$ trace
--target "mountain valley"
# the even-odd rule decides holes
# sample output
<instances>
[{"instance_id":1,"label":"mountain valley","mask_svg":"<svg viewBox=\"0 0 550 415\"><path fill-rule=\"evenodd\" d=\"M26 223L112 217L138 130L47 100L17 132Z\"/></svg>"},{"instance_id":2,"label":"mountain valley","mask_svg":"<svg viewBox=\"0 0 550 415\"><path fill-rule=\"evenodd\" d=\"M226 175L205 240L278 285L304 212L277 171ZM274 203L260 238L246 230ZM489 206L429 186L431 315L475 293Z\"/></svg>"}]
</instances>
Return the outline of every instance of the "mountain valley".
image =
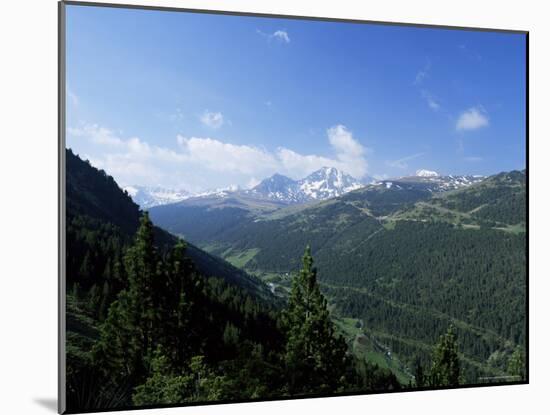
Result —
<instances>
[{"instance_id":1,"label":"mountain valley","mask_svg":"<svg viewBox=\"0 0 550 415\"><path fill-rule=\"evenodd\" d=\"M322 201L303 204L277 204L258 206L244 198L228 197L224 202L199 204L188 200L178 204L151 208L151 216L160 226L191 241L206 250L263 279L278 296L286 297L294 274L299 267L299 252L308 244L317 258L320 282L338 315L364 322L364 332L386 346L406 367L413 368L415 357L426 361L432 343L450 322L457 326L460 341L464 346L463 359L471 382L483 375L502 373L502 367L495 363L496 356L512 354L514 344L522 344L525 334L525 321L516 317L522 314L525 301L525 171L512 171L488 177L420 175L379 181Z\"/></svg>"}]
</instances>

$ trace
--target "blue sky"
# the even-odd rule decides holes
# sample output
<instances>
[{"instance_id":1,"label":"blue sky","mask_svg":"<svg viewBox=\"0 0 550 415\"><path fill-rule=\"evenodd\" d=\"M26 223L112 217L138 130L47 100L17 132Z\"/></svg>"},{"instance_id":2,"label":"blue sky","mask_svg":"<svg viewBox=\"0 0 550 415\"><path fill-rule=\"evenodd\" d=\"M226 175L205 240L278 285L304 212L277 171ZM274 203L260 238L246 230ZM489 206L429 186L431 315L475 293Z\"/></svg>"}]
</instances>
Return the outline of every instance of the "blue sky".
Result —
<instances>
[{"instance_id":1,"label":"blue sky","mask_svg":"<svg viewBox=\"0 0 550 415\"><path fill-rule=\"evenodd\" d=\"M234 185L247 187L276 172L298 179L325 165L335 166L355 176L396 177L410 174L419 169L437 170L440 174L489 174L525 167L525 35L517 34L232 16L77 6L67 6L67 146L113 176L122 185L136 184L153 185L197 191Z\"/></svg>"}]
</instances>

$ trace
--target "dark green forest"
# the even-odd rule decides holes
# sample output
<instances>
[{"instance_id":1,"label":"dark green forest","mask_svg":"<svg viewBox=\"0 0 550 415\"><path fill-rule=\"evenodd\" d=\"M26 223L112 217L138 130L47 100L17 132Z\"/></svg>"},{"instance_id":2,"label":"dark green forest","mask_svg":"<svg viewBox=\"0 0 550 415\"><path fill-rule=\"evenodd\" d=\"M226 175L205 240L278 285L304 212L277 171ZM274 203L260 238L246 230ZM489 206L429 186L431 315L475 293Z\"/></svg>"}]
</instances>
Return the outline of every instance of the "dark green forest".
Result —
<instances>
[{"instance_id":1,"label":"dark green forest","mask_svg":"<svg viewBox=\"0 0 550 415\"><path fill-rule=\"evenodd\" d=\"M303 246L310 245L317 262L321 287L335 314L361 321L366 334L383 344L396 356L412 378L416 362L430 363L432 346L451 323L455 327L465 383L478 383L482 379L508 376L508 363L516 349L525 345L526 263L526 213L525 170L497 174L468 187L434 194L425 181L394 181L394 186L369 186L312 206L278 211L274 214L258 213L233 206L233 221L225 222L225 226L209 218L222 218L230 210L188 204L163 206L152 209L151 214L157 223L275 285L277 295L287 295ZM191 210L194 222L202 222L201 233L186 217Z\"/></svg>"},{"instance_id":2,"label":"dark green forest","mask_svg":"<svg viewBox=\"0 0 550 415\"><path fill-rule=\"evenodd\" d=\"M521 208L521 172L485 184L489 190L497 186L513 188L505 197L509 205L494 202L481 186L459 203L460 191L436 201L426 189L408 190L406 194L362 190L284 216L254 221L249 211L216 209L205 222L200 209L183 211L190 214L181 222L176 221L183 213L171 210L164 225L160 211L142 212L110 176L67 150L66 214L67 268L67 402L68 412L214 401L228 401L382 391L481 383L481 378L502 377L517 381L525 378L525 232L501 228L526 223ZM369 351L361 355L352 346L365 334L386 348L385 354L398 356L403 367L400 375ZM411 220L411 215L425 215L425 207L417 202L468 214L468 223L440 217L429 221ZM236 253L252 253L243 266L234 266L220 258ZM280 283L278 292L266 284L265 273ZM343 317L359 322L360 329L338 323ZM175 232L173 226L198 224L187 232ZM175 236L156 226L154 222L181 236ZM209 247L209 254L197 246Z\"/></svg>"},{"instance_id":3,"label":"dark green forest","mask_svg":"<svg viewBox=\"0 0 550 415\"><path fill-rule=\"evenodd\" d=\"M69 150L67 154L67 386L67 411L91 410L218 400L231 401L363 390L366 384L369 390L397 389L401 387L392 373L375 365L355 362L342 338L335 332L326 301L318 286L312 257L306 252L300 280L296 280L293 297L288 303L272 295L262 282L207 254L190 256L188 244L154 226L146 213L140 213L138 208L110 177L81 160ZM109 205L118 205L121 217L109 213ZM227 276L234 269L235 275Z\"/></svg>"}]
</instances>

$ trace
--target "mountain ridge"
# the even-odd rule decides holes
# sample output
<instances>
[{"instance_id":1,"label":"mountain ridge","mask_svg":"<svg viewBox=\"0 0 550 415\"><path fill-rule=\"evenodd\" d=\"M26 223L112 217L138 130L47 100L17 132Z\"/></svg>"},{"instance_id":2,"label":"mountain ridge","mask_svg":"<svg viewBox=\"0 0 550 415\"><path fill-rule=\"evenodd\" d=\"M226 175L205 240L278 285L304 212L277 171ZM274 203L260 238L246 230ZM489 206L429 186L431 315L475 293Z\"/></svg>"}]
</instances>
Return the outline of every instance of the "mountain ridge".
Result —
<instances>
[{"instance_id":1,"label":"mountain ridge","mask_svg":"<svg viewBox=\"0 0 550 415\"><path fill-rule=\"evenodd\" d=\"M276 173L266 178L250 189L242 189L236 185L199 192L191 192L184 189L172 189L156 186L127 185L123 188L142 209L149 209L154 207L188 201L192 204L203 204L206 199L243 198L267 202L281 203L286 205L301 204L330 199L370 185L384 185L390 187L401 182L430 184L425 187L432 192L441 192L465 187L483 180L486 176L469 174L465 175L441 175L434 171L424 169L418 170L413 175L382 179L377 179L367 176L360 180L333 167L322 167L303 178L296 180L282 174Z\"/></svg>"},{"instance_id":2,"label":"mountain ridge","mask_svg":"<svg viewBox=\"0 0 550 415\"><path fill-rule=\"evenodd\" d=\"M182 189L171 189L158 186L150 186L130 185L123 187L123 190L127 192L135 203L136 203L142 208L147 209L152 207L181 201L193 196L192 193Z\"/></svg>"},{"instance_id":3,"label":"mountain ridge","mask_svg":"<svg viewBox=\"0 0 550 415\"><path fill-rule=\"evenodd\" d=\"M243 193L250 196L283 202L291 204L319 200L324 200L335 197L356 189L362 187L361 182L349 175L333 167L323 167L298 180L294 180L286 176L277 173L261 182L252 189L244 191Z\"/></svg>"}]
</instances>

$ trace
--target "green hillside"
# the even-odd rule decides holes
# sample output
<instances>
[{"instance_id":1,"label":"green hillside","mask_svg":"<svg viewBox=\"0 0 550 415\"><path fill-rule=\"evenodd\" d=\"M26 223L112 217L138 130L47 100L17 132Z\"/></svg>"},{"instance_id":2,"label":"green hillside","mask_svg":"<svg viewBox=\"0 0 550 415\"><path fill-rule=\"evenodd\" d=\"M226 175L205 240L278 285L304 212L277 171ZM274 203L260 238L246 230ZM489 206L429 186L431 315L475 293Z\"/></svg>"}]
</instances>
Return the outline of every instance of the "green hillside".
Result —
<instances>
[{"instance_id":1,"label":"green hillside","mask_svg":"<svg viewBox=\"0 0 550 415\"><path fill-rule=\"evenodd\" d=\"M234 266L183 241L154 226L146 213L142 214L126 193L120 190L112 178L91 166L67 149L67 211L66 374L67 408L69 412L91 411L216 401L235 401L284 397L400 389L402 385L388 367L367 361L364 356L352 357L340 330L333 323L330 309L320 289L309 248L303 256L300 277L293 280L288 302L272 294L268 285ZM231 259L237 264L244 265L255 254L251 252Z\"/></svg>"},{"instance_id":2,"label":"green hillside","mask_svg":"<svg viewBox=\"0 0 550 415\"><path fill-rule=\"evenodd\" d=\"M254 348L268 347L275 353L280 352L282 337L276 321L281 305L264 283L227 263L191 245L183 247L172 235L150 225L150 235L142 241L149 244L147 256L135 258L136 269L131 258L143 247L136 240L136 232L143 232L144 220L138 208L108 175L94 168L67 150L67 264L66 323L67 329L67 406L69 411L131 407L136 386L145 381L148 372L147 361L153 355L143 356L145 367L123 354L132 353L136 337L130 333L144 319L153 317L157 328L151 332L166 349L172 342L184 341L188 352L203 356L203 366L225 362L237 362L242 354L250 353ZM270 358L251 359L246 358L273 377L274 386L281 375L271 368ZM134 273L140 273L148 260L156 269L152 275L144 274L142 278L152 278L152 285L140 281ZM176 272L184 273L185 296L181 298ZM132 371L121 377L120 358L128 365L136 365ZM132 295L142 298L132 307L120 314ZM139 311L152 302L154 313L143 311L139 320L132 321ZM178 312L172 311L170 301L186 305ZM170 358L175 366L183 363L177 353ZM240 373L232 373L233 382L242 381ZM256 376L243 368L242 376ZM237 349L230 344L237 339L241 346ZM242 388L243 397L252 392ZM152 290L149 299L145 295L146 290ZM120 343L125 335L129 344ZM138 291L135 284L142 284Z\"/></svg>"},{"instance_id":3,"label":"green hillside","mask_svg":"<svg viewBox=\"0 0 550 415\"><path fill-rule=\"evenodd\" d=\"M101 288L104 281L96 277L108 273L112 273L122 258L122 247L130 242L139 225L141 211L126 192L121 190L111 176L93 167L86 161L82 160L69 149L66 152L66 183L67 245L68 252L67 271L71 280L83 284L88 288L94 284ZM187 244L187 254L194 262L198 269L203 275L222 278L228 282L243 287L257 295L267 298L271 297L268 288L259 280L216 256L211 255L189 243ZM160 228L154 227L155 238L160 248L164 250L174 245L177 238ZM115 258L115 261L106 261L107 257ZM88 280L90 276L94 276L94 281Z\"/></svg>"},{"instance_id":4,"label":"green hillside","mask_svg":"<svg viewBox=\"0 0 550 415\"><path fill-rule=\"evenodd\" d=\"M406 219L421 221L439 220L466 227L473 228L485 227L518 232L525 229L526 219L526 182L525 171L514 171L507 173L503 173L490 177L483 181L465 189L447 192L433 197L423 203L417 203L413 208L401 210L393 219L398 220Z\"/></svg>"},{"instance_id":5,"label":"green hillside","mask_svg":"<svg viewBox=\"0 0 550 415\"><path fill-rule=\"evenodd\" d=\"M290 284L292 274L299 266L297 259L303 246L309 244L317 260L320 282L339 315L364 320L364 332L386 346L411 368L416 360L428 361L432 346L451 321L456 328L468 382L478 382L480 376L499 376L505 372L507 360L516 346L525 344L525 283L526 279L525 196L525 172L515 171L492 176L470 187L435 194L425 182L415 183L394 181L392 186L369 186L312 206L286 208L271 213L253 214L249 211L209 213L229 216L233 219L225 225L222 219L214 232L195 232L193 224L184 217L187 212L173 210L171 226L183 234L194 235L196 244L271 282L279 295L284 295ZM164 227L164 218L160 210L152 209L154 219ZM207 227L216 220L200 224Z\"/></svg>"}]
</instances>

